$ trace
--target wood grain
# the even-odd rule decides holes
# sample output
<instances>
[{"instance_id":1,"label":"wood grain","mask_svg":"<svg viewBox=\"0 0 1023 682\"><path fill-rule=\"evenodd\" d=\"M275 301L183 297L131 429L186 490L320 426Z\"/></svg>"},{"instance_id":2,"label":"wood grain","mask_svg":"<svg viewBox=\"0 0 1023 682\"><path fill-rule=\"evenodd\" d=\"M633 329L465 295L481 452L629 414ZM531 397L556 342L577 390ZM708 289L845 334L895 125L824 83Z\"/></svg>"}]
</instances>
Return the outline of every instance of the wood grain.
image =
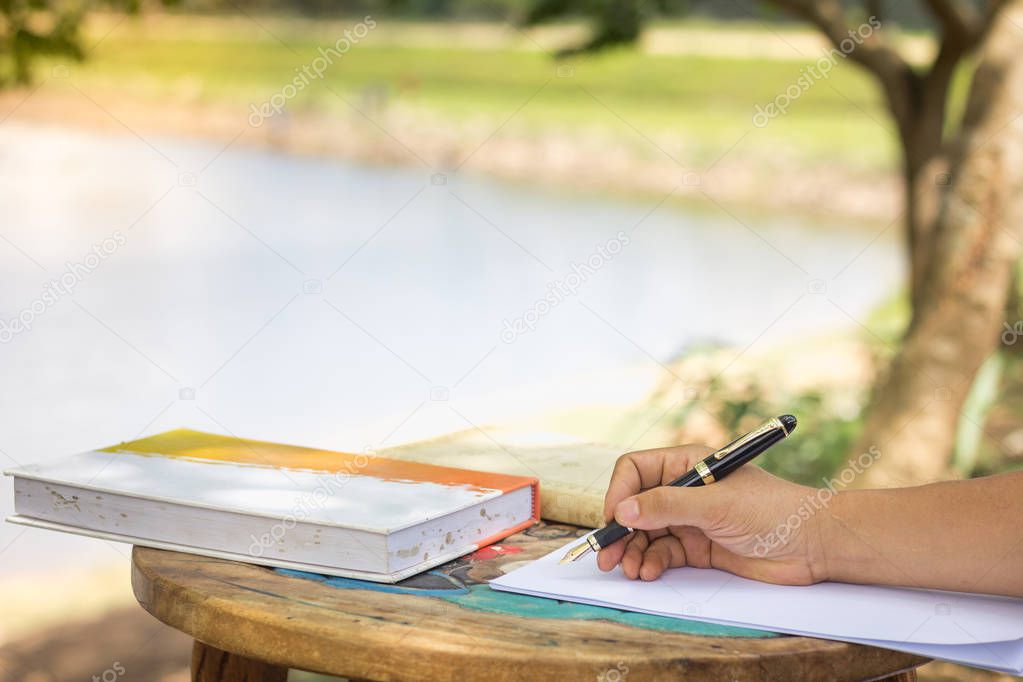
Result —
<instances>
[{"instance_id":1,"label":"wood grain","mask_svg":"<svg viewBox=\"0 0 1023 682\"><path fill-rule=\"evenodd\" d=\"M613 679L610 671L627 672L630 682L685 678L693 680L854 680L879 679L912 669L926 660L920 657L871 647L800 637L743 638L698 636L639 628L606 621L562 620L519 617L467 609L444 599L359 589L337 589L315 581L286 576L259 566L138 547L134 548L132 584L139 603L160 620L221 651L279 666L372 680L458 680L486 682L539 679Z\"/></svg>"},{"instance_id":2,"label":"wood grain","mask_svg":"<svg viewBox=\"0 0 1023 682\"><path fill-rule=\"evenodd\" d=\"M205 644L197 640L194 644L191 665L192 682L287 682L288 670L278 666L228 653Z\"/></svg>"}]
</instances>

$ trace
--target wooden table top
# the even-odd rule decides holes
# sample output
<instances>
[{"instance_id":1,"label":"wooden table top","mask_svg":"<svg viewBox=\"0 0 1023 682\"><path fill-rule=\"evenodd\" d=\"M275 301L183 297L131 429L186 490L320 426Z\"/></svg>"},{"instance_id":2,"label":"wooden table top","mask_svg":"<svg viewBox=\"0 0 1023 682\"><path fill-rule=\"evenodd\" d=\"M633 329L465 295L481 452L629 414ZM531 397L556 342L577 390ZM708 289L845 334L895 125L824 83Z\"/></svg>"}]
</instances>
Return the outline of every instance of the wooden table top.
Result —
<instances>
[{"instance_id":1,"label":"wooden table top","mask_svg":"<svg viewBox=\"0 0 1023 682\"><path fill-rule=\"evenodd\" d=\"M927 659L872 647L659 617L493 591L485 583L520 563L540 557L588 531L572 526L542 523L495 545L392 586L275 569L187 554L137 547L133 551L132 589L141 605L158 619L218 649L281 666L362 679L500 681L545 678L603 680L607 682L672 679L717 680L876 679L911 669Z\"/></svg>"}]
</instances>

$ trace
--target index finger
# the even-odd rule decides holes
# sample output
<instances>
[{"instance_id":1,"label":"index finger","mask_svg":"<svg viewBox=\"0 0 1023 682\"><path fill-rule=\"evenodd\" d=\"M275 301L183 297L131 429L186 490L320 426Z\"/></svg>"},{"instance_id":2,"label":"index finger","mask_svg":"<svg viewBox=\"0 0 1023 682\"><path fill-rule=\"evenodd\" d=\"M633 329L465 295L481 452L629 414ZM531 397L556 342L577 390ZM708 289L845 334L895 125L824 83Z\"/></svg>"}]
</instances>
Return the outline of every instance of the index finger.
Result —
<instances>
[{"instance_id":1,"label":"index finger","mask_svg":"<svg viewBox=\"0 0 1023 682\"><path fill-rule=\"evenodd\" d=\"M707 455L712 449L699 445L680 446L639 451L625 454L617 460L604 501L604 521L610 521L614 516L614 510L619 502L646 489L668 483L693 467L695 463Z\"/></svg>"}]
</instances>

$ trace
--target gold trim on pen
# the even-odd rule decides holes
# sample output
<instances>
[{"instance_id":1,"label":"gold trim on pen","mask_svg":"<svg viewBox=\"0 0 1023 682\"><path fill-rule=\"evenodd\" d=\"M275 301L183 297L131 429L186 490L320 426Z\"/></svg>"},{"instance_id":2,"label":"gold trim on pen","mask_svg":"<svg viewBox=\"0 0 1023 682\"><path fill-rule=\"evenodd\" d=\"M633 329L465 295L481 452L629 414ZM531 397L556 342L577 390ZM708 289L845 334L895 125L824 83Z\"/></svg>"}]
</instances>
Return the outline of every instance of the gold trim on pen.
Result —
<instances>
[{"instance_id":1,"label":"gold trim on pen","mask_svg":"<svg viewBox=\"0 0 1023 682\"><path fill-rule=\"evenodd\" d=\"M701 460L695 466L695 471L699 474L705 485L708 485L714 483L716 479L706 463Z\"/></svg>"},{"instance_id":2,"label":"gold trim on pen","mask_svg":"<svg viewBox=\"0 0 1023 682\"><path fill-rule=\"evenodd\" d=\"M789 434L781 420L776 417L770 419L758 428L735 440L713 454L716 459L720 460L738 448L768 432L780 428L787 437Z\"/></svg>"}]
</instances>

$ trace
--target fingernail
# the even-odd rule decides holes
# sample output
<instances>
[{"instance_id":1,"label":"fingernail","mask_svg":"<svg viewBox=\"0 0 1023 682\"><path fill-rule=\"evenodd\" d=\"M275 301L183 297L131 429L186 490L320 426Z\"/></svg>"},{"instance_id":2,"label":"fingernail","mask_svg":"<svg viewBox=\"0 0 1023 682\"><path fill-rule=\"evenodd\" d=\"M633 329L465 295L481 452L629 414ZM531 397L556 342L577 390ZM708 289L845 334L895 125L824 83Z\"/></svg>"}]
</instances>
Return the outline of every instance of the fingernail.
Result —
<instances>
[{"instance_id":1,"label":"fingernail","mask_svg":"<svg viewBox=\"0 0 1023 682\"><path fill-rule=\"evenodd\" d=\"M634 499L628 499L623 501L617 506L616 513L616 518L623 523L628 524L638 519L639 515L639 507L638 502Z\"/></svg>"}]
</instances>

